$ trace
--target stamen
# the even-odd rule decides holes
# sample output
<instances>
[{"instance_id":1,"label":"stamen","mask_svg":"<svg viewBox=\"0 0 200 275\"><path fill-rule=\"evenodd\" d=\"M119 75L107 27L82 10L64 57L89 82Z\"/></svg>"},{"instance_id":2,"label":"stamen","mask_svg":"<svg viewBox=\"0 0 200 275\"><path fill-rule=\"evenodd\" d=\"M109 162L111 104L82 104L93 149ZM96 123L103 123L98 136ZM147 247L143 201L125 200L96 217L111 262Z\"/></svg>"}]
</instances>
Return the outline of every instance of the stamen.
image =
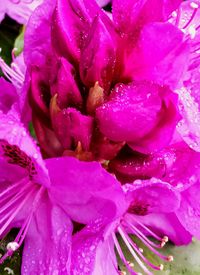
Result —
<instances>
[{"instance_id":1,"label":"stamen","mask_svg":"<svg viewBox=\"0 0 200 275\"><path fill-rule=\"evenodd\" d=\"M151 246L158 248L158 249L163 247L164 246L166 242L165 243L164 239L161 239L161 243L160 244L156 244L146 237L137 227L130 223L126 220L125 222L126 224L130 229L130 231L131 229L133 234L134 234L142 241L144 240L145 241Z\"/></svg>"},{"instance_id":2,"label":"stamen","mask_svg":"<svg viewBox=\"0 0 200 275\"><path fill-rule=\"evenodd\" d=\"M175 25L176 26L178 27L180 21L181 15L181 7L179 7L177 13Z\"/></svg>"},{"instance_id":3,"label":"stamen","mask_svg":"<svg viewBox=\"0 0 200 275\"><path fill-rule=\"evenodd\" d=\"M146 274L151 275L153 275L147 268L140 259L137 255L134 250L130 244L130 243L125 234L124 233L123 229L119 226L118 229L117 229L123 240L130 252L139 265L146 273Z\"/></svg>"},{"instance_id":4,"label":"stamen","mask_svg":"<svg viewBox=\"0 0 200 275\"><path fill-rule=\"evenodd\" d=\"M11 196L13 194L11 193L10 195L10 192L12 192L16 193L16 189L15 191L16 188L24 183L24 180L24 179L17 182L14 184L13 184L7 188L2 192L0 194L0 198L4 197L8 192L9 194L7 195ZM1 200L2 202L2 199Z\"/></svg>"},{"instance_id":5,"label":"stamen","mask_svg":"<svg viewBox=\"0 0 200 275\"><path fill-rule=\"evenodd\" d=\"M190 25L196 14L198 9L198 5L193 2L190 4L191 6L194 10L190 19L182 29L185 29Z\"/></svg>"},{"instance_id":6,"label":"stamen","mask_svg":"<svg viewBox=\"0 0 200 275\"><path fill-rule=\"evenodd\" d=\"M132 239L128 234L132 234L139 238L151 251L161 259L168 261L173 261L173 256L166 256L159 253L154 247L158 248L162 248L168 241L167 235L162 238L153 232L147 227L133 217L128 213L121 222L121 224L116 229L117 233L118 232L125 244L134 259L145 273L146 274L150 275L154 274L147 268L149 267L155 270L163 270L164 266L163 264L155 265L150 261L146 257L143 253L143 248L139 247ZM112 233L112 237L114 242L115 247L121 259L129 272L132 274L134 266L134 264L127 261L125 257L118 241L116 237L115 233ZM157 244L152 241L145 235L141 229L144 230L152 236L155 236L160 243L161 244Z\"/></svg>"},{"instance_id":7,"label":"stamen","mask_svg":"<svg viewBox=\"0 0 200 275\"><path fill-rule=\"evenodd\" d=\"M19 206L15 208L15 210L4 225L1 227L0 232L0 236L2 235L9 225L19 212L26 203L31 196L32 196L35 191L35 189L32 189L20 204ZM4 220L3 218L0 222L1 224L3 219Z\"/></svg>"},{"instance_id":8,"label":"stamen","mask_svg":"<svg viewBox=\"0 0 200 275\"><path fill-rule=\"evenodd\" d=\"M7 247L7 250L15 251L19 248L19 244L16 242L10 242L8 243L6 249Z\"/></svg>"},{"instance_id":9,"label":"stamen","mask_svg":"<svg viewBox=\"0 0 200 275\"><path fill-rule=\"evenodd\" d=\"M30 213L23 224L14 241L7 244L7 251L4 256L0 259L0 264L2 264L7 257L12 255L14 251L16 251L22 244L24 240L30 225L32 218L33 214L35 211L38 205L38 203L45 189L42 185L38 191L37 192L33 201L31 211ZM21 204L17 209L17 210L21 209ZM26 201L30 196L28 196L24 200L25 201ZM34 189L31 191L35 191L35 187ZM33 192L31 192L31 195L32 195ZM3 229L1 229L2 231L3 233ZM15 210L14 214L16 212ZM24 206L24 203L23 204ZM8 222L7 223L8 225Z\"/></svg>"},{"instance_id":10,"label":"stamen","mask_svg":"<svg viewBox=\"0 0 200 275\"><path fill-rule=\"evenodd\" d=\"M21 86L23 84L24 80L24 76L15 71L6 64L4 60L0 57L0 67L5 75L11 82L15 81Z\"/></svg>"},{"instance_id":11,"label":"stamen","mask_svg":"<svg viewBox=\"0 0 200 275\"><path fill-rule=\"evenodd\" d=\"M129 272L133 275L137 275L137 273L133 271L128 262L125 258L122 250L114 233L112 233L112 237L116 248L119 255L119 256L123 262Z\"/></svg>"},{"instance_id":12,"label":"stamen","mask_svg":"<svg viewBox=\"0 0 200 275\"><path fill-rule=\"evenodd\" d=\"M199 9L197 8L199 7L197 3L193 2L190 3L191 8L195 9Z\"/></svg>"},{"instance_id":13,"label":"stamen","mask_svg":"<svg viewBox=\"0 0 200 275\"><path fill-rule=\"evenodd\" d=\"M19 193L18 193L7 202L9 203L7 203L2 207L0 207L0 214L4 212L6 210L11 206L14 204L22 197L27 193L28 189L32 188L33 187L29 184L26 185L28 186L24 186L22 190L21 189ZM0 206L2 203L2 201L4 201L4 197L3 200L1 200ZM7 197L6 199L8 199Z\"/></svg>"},{"instance_id":14,"label":"stamen","mask_svg":"<svg viewBox=\"0 0 200 275\"><path fill-rule=\"evenodd\" d=\"M133 221L134 219L134 222L138 223L142 228L146 230L146 232L147 232L153 237L157 240L159 241L163 241L163 238L159 237L156 233L155 235L155 232L152 231L147 227L136 219L131 215L127 216L130 217Z\"/></svg>"},{"instance_id":15,"label":"stamen","mask_svg":"<svg viewBox=\"0 0 200 275\"><path fill-rule=\"evenodd\" d=\"M188 31L190 35L191 39L194 39L196 35L196 31L195 27L191 25L188 29Z\"/></svg>"},{"instance_id":16,"label":"stamen","mask_svg":"<svg viewBox=\"0 0 200 275\"><path fill-rule=\"evenodd\" d=\"M140 249L138 249L136 245L128 235L127 232L126 234L124 229L124 233L127 239L131 245L142 259L142 260L152 268L156 270L163 270L164 266L162 264L157 266L153 264L141 253Z\"/></svg>"}]
</instances>

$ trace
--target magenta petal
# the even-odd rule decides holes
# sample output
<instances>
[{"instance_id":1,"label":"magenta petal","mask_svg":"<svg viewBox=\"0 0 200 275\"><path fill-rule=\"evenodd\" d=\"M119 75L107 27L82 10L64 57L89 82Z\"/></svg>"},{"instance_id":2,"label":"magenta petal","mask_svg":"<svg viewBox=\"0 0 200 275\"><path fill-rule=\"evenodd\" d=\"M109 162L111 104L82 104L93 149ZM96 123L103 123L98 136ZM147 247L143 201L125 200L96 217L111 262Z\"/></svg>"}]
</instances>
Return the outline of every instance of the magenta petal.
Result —
<instances>
[{"instance_id":1,"label":"magenta petal","mask_svg":"<svg viewBox=\"0 0 200 275\"><path fill-rule=\"evenodd\" d=\"M61 58L59 63L59 67L56 79L56 81L51 88L52 95L57 94L58 94L57 102L60 108L66 108L69 106L80 106L82 102L82 100L81 95L76 82L75 79L76 75L74 67L65 59Z\"/></svg>"},{"instance_id":2,"label":"magenta petal","mask_svg":"<svg viewBox=\"0 0 200 275\"><path fill-rule=\"evenodd\" d=\"M74 143L75 146L80 142L84 150L89 150L91 139L92 134L93 118L90 116L82 115L80 112L73 108L64 109L62 110L58 109L58 107L54 106L53 108L52 106L51 117L53 126L56 134L61 143L65 149L69 149L71 144Z\"/></svg>"},{"instance_id":3,"label":"magenta petal","mask_svg":"<svg viewBox=\"0 0 200 275\"><path fill-rule=\"evenodd\" d=\"M112 79L114 71L115 61L115 46L112 38L106 27L98 16L94 20L86 42L86 45L81 54L80 65L80 71L83 82L87 87L93 87L96 81L98 81L100 86L105 89L109 89Z\"/></svg>"},{"instance_id":4,"label":"magenta petal","mask_svg":"<svg viewBox=\"0 0 200 275\"><path fill-rule=\"evenodd\" d=\"M185 228L180 222L177 217L176 214L172 213L162 214L158 213L154 214L153 213L142 217L137 216L139 222L140 221L145 225L150 228L153 228L153 231L157 233L162 236L166 236L167 235L170 241L171 241L176 245L188 245L192 240L192 236Z\"/></svg>"},{"instance_id":5,"label":"magenta petal","mask_svg":"<svg viewBox=\"0 0 200 275\"><path fill-rule=\"evenodd\" d=\"M49 115L48 105L46 101L45 103L45 98L47 98L48 91L44 81L43 82L41 71L36 68L33 68L31 74L31 81L30 85L31 85L29 93L29 101L31 106L39 115L44 116L48 119Z\"/></svg>"},{"instance_id":6,"label":"magenta petal","mask_svg":"<svg viewBox=\"0 0 200 275\"><path fill-rule=\"evenodd\" d=\"M37 65L44 64L45 56L46 55L52 52L50 36L51 26L50 24L53 10L55 6L55 0L46 0L38 7L29 20L25 34L24 53L25 63L31 66L33 65Z\"/></svg>"},{"instance_id":7,"label":"magenta petal","mask_svg":"<svg viewBox=\"0 0 200 275\"><path fill-rule=\"evenodd\" d=\"M96 110L96 114L99 124L100 131L107 137L112 140L117 142L126 140L133 149L144 153L158 149L160 149L167 144L168 144L172 137L177 121L177 112L176 108L177 96L171 92L168 88L159 86L148 82L138 82L127 85L119 85L113 90L108 101ZM163 138L168 132L167 138L163 139Z\"/></svg>"},{"instance_id":8,"label":"magenta petal","mask_svg":"<svg viewBox=\"0 0 200 275\"><path fill-rule=\"evenodd\" d=\"M147 154L151 152L155 152L163 148L168 145L171 141L176 128L177 124L180 119L180 117L177 106L177 99L178 99L177 95L173 93L166 89L165 91L166 93L164 97L162 99L162 108L160 114L160 119L158 123L152 132L148 134L143 138L136 142L129 142L129 145L132 149L142 153Z\"/></svg>"},{"instance_id":9,"label":"magenta petal","mask_svg":"<svg viewBox=\"0 0 200 275\"><path fill-rule=\"evenodd\" d=\"M99 126L102 133L110 139L116 141L131 141L136 140L142 137L147 134L155 127L158 122L158 115L160 111L161 107L161 99L159 96L159 88L155 85L147 83L139 83L138 85L133 83L128 85L120 85L115 88L111 93L110 100L98 108L97 108L96 112L97 118L99 122Z\"/></svg>"},{"instance_id":10,"label":"magenta petal","mask_svg":"<svg viewBox=\"0 0 200 275\"><path fill-rule=\"evenodd\" d=\"M72 243L72 258L71 273L72 275L85 274L95 274L93 272L95 264L96 252L98 246L100 241L101 241L102 235L103 232L99 232L99 228L94 224L87 227L87 226L82 230L73 236Z\"/></svg>"},{"instance_id":11,"label":"magenta petal","mask_svg":"<svg viewBox=\"0 0 200 275\"><path fill-rule=\"evenodd\" d=\"M195 77L194 79L194 83L191 83L189 87L185 86L187 87L187 89L183 87L182 88L177 90L177 92L179 96L179 109L182 116L182 118L180 122L177 127L177 129L183 139L188 145L190 148L198 152L200 152L200 110L199 103L200 105L199 96L199 72L196 76L196 81L198 82L195 82Z\"/></svg>"},{"instance_id":12,"label":"magenta petal","mask_svg":"<svg viewBox=\"0 0 200 275\"><path fill-rule=\"evenodd\" d=\"M178 142L180 143L173 144L167 148L157 154L156 158L162 158L165 163L165 170L166 170L164 175L163 180L166 181L175 186L177 185L182 188L186 189L191 185L197 182L198 180L198 173L200 166L200 153L196 152L193 150L189 148L189 146L183 142Z\"/></svg>"},{"instance_id":13,"label":"magenta petal","mask_svg":"<svg viewBox=\"0 0 200 275\"><path fill-rule=\"evenodd\" d=\"M90 28L92 22L96 15L100 14L104 17L106 17L98 5L95 0L86 0L82 1L78 0L58 0L57 3L53 18L52 33L52 37L53 45L57 52L61 55L67 58L73 63L79 61L80 55L80 50L84 45L87 38L88 28Z\"/></svg>"},{"instance_id":14,"label":"magenta petal","mask_svg":"<svg viewBox=\"0 0 200 275\"><path fill-rule=\"evenodd\" d=\"M72 224L71 222L62 209L57 206L51 204L47 197L46 200L42 202L33 219L30 225L29 230L26 237L23 251L22 264L22 270L21 268L22 275L37 274L52 274L56 272L56 274L65 275L70 274L69 268L70 266L70 250L71 246Z\"/></svg>"},{"instance_id":15,"label":"magenta petal","mask_svg":"<svg viewBox=\"0 0 200 275\"><path fill-rule=\"evenodd\" d=\"M127 156L126 152L124 155L120 155L115 159L111 160L109 164L110 170L119 176L119 177L128 182L131 182L136 179L145 179L153 177L159 178L163 179L162 178L166 173L166 164L164 158L162 158L162 156L154 154L145 155L137 153L133 153L131 156ZM162 155L162 150L161 153Z\"/></svg>"},{"instance_id":16,"label":"magenta petal","mask_svg":"<svg viewBox=\"0 0 200 275\"><path fill-rule=\"evenodd\" d=\"M74 5L71 0L58 0L57 2L55 11L53 16L52 35L53 44L56 51L65 57L69 58L71 62L72 61L78 61L80 56L80 50L82 39L81 35L85 33L86 28L88 28L89 24L90 18L86 12L84 4L77 0L74 1ZM73 5L78 6L74 9Z\"/></svg>"},{"instance_id":17,"label":"magenta petal","mask_svg":"<svg viewBox=\"0 0 200 275\"><path fill-rule=\"evenodd\" d=\"M6 148L7 144L10 149L8 150L14 151L17 157L18 162L16 164L20 166L21 162L19 161L26 161L25 169L30 169L32 162L36 170L36 174L34 174L34 178L40 182L42 177L42 183L45 185L49 185L48 173L45 166L39 149L36 144L30 136L27 131L19 120L19 114L15 113L11 115L9 113L6 115L0 115L0 133L1 147L0 154L5 155L7 149ZM8 161L10 157L11 164L13 160L15 165L15 159L16 158L12 159L12 154L8 159ZM31 169L29 173L32 173Z\"/></svg>"},{"instance_id":18,"label":"magenta petal","mask_svg":"<svg viewBox=\"0 0 200 275\"><path fill-rule=\"evenodd\" d=\"M117 270L117 266L116 257L114 251L114 246L112 238L105 240L103 235L105 230L97 222L89 225L73 236L72 243L72 264L71 273L72 275L85 274L92 274L96 275L103 274L116 275L118 274Z\"/></svg>"},{"instance_id":19,"label":"magenta petal","mask_svg":"<svg viewBox=\"0 0 200 275\"><path fill-rule=\"evenodd\" d=\"M128 184L124 186L126 193L127 199L130 203L129 212L138 215L144 215L152 213L161 213L159 212L166 213L173 212L179 207L180 199L179 193L169 184L153 177L151 180L147 180L143 181L139 180L135 181L132 185Z\"/></svg>"},{"instance_id":20,"label":"magenta petal","mask_svg":"<svg viewBox=\"0 0 200 275\"><path fill-rule=\"evenodd\" d=\"M50 174L52 185L50 192L52 199L64 209L72 219L81 223L87 223L98 218L104 219L108 218L111 219L118 215L118 210L123 212L126 207L123 192L119 183L115 178L103 169L99 163L95 162L82 162L74 158L68 157L64 157L56 159L49 159L45 161ZM120 206L118 209L118 203Z\"/></svg>"},{"instance_id":21,"label":"magenta petal","mask_svg":"<svg viewBox=\"0 0 200 275\"><path fill-rule=\"evenodd\" d=\"M146 24L150 22L157 22L166 20L171 13L176 10L182 1L180 0L127 0L126 2L119 0L113 0L113 19L116 26L121 32L130 34L135 29L139 30L141 28Z\"/></svg>"},{"instance_id":22,"label":"magenta petal","mask_svg":"<svg viewBox=\"0 0 200 275\"><path fill-rule=\"evenodd\" d=\"M150 21L150 22L158 20L162 20L162 15L161 11L162 5L162 1L158 0L154 1L144 0L129 0L125 2L120 0L113 0L113 20L116 26L120 31L124 33L128 33L133 32L134 28L136 28L136 26L140 28L146 23ZM151 9L148 9L148 7L151 2Z\"/></svg>"},{"instance_id":23,"label":"magenta petal","mask_svg":"<svg viewBox=\"0 0 200 275\"><path fill-rule=\"evenodd\" d=\"M13 103L17 101L17 95L15 87L10 83L5 80L4 78L0 77L0 110L6 113L10 110Z\"/></svg>"},{"instance_id":24,"label":"magenta petal","mask_svg":"<svg viewBox=\"0 0 200 275\"><path fill-rule=\"evenodd\" d=\"M96 253L95 264L93 274L97 274L95 275L101 274L118 275L118 265L114 248L113 238L108 239L108 240L100 242L98 246L97 247Z\"/></svg>"},{"instance_id":25,"label":"magenta petal","mask_svg":"<svg viewBox=\"0 0 200 275\"><path fill-rule=\"evenodd\" d=\"M79 142L81 142L81 144L84 150L89 150L90 143L91 141L93 125L93 118L89 116L83 115L78 111L72 108L68 108L67 111L68 114L70 118L71 128L70 130L71 134L72 137L76 144Z\"/></svg>"},{"instance_id":26,"label":"magenta petal","mask_svg":"<svg viewBox=\"0 0 200 275\"><path fill-rule=\"evenodd\" d=\"M160 72L153 72L156 70L155 66L165 58L174 50L178 48L182 43L183 37L183 33L176 27L169 23L150 23L144 27L141 32L137 45L131 52L127 54L125 61L125 75L129 74L128 75L135 79L141 79L143 75L144 79L147 70L155 74ZM168 64L168 70L170 70L170 66ZM174 57L177 58L175 55L174 53Z\"/></svg>"},{"instance_id":27,"label":"magenta petal","mask_svg":"<svg viewBox=\"0 0 200 275\"><path fill-rule=\"evenodd\" d=\"M181 198L181 202L180 207L176 212L178 218L184 227L193 235L199 239L200 237L200 233L199 229L200 225L200 202L199 198L200 194L200 188L199 181L197 181L197 182L183 192L182 191Z\"/></svg>"}]
</instances>

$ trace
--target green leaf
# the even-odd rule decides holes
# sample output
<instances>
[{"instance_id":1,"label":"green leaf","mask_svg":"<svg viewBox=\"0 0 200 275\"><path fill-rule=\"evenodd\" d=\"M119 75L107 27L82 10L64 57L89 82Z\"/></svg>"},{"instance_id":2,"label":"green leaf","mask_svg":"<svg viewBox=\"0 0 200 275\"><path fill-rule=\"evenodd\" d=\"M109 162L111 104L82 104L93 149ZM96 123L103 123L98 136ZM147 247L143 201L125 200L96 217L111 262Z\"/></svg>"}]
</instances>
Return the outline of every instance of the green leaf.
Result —
<instances>
[{"instance_id":1,"label":"green leaf","mask_svg":"<svg viewBox=\"0 0 200 275\"><path fill-rule=\"evenodd\" d=\"M15 50L16 48L15 55L17 56L23 51L24 43L24 39L25 27L24 25L21 29L20 33L16 39L14 45Z\"/></svg>"},{"instance_id":2,"label":"green leaf","mask_svg":"<svg viewBox=\"0 0 200 275\"><path fill-rule=\"evenodd\" d=\"M32 137L36 139L37 138L36 135L33 125L33 124L31 121L29 124L29 131Z\"/></svg>"}]
</instances>

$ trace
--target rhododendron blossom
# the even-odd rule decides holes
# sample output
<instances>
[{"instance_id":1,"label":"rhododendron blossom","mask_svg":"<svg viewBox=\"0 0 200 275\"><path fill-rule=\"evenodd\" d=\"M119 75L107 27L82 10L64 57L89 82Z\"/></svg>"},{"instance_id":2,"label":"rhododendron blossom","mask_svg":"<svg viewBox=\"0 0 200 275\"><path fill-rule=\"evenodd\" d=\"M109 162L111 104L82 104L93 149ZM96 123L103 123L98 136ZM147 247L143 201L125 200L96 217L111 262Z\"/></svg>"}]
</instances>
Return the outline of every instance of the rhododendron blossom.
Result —
<instances>
[{"instance_id":1,"label":"rhododendron blossom","mask_svg":"<svg viewBox=\"0 0 200 275\"><path fill-rule=\"evenodd\" d=\"M200 223L200 180L199 176L200 162L200 119L199 98L200 42L199 38L200 22L199 1L163 0L148 0L144 1L132 0L110 0L111 13L102 9L110 1L80 0L46 0L32 13L26 28L23 54L14 59L10 67L0 58L0 66L9 83L5 79L0 79L0 91L1 127L0 131L2 171L16 171L1 179L0 196L7 203L0 204L0 235L7 233L11 227L21 228L14 242L8 244L8 253L0 260L1 262L25 241L22 265L22 274L29 274L27 268L36 275L43 271L49 274L121 274L116 254L130 274L137 274L134 264L136 261L145 274L153 274L151 269L162 270L164 264L156 265L143 254L143 249L137 245L131 235L138 239L161 260L172 261L172 255L166 256L159 251L169 239L176 245L188 245L194 236L200 239L199 227ZM39 150L25 129L30 120L33 125ZM132 257L129 263L124 250L124 245ZM53 244L49 241L51 230L53 234ZM36 228L38 223L42 229ZM37 245L33 243L39 238ZM61 234L56 235L57 229Z\"/></svg>"},{"instance_id":2,"label":"rhododendron blossom","mask_svg":"<svg viewBox=\"0 0 200 275\"><path fill-rule=\"evenodd\" d=\"M0 133L0 163L1 178L0 183L0 195L1 199L0 208L0 237L4 236L11 228L16 227L20 229L15 239L11 242L7 244L7 253L1 257L0 262L1 263L25 242L23 251L22 274L39 274L46 272L59 270L59 274L70 274L70 259L72 228L73 230L71 219L86 224L101 217L102 222L112 219L117 215L117 207L118 201L123 201L123 193L119 183L97 163L85 163L69 157L56 158L43 161L39 151L35 143L20 122L18 116L15 112L11 111L7 115L1 114L0 119L1 126ZM113 198L109 197L108 189L113 194Z\"/></svg>"}]
</instances>

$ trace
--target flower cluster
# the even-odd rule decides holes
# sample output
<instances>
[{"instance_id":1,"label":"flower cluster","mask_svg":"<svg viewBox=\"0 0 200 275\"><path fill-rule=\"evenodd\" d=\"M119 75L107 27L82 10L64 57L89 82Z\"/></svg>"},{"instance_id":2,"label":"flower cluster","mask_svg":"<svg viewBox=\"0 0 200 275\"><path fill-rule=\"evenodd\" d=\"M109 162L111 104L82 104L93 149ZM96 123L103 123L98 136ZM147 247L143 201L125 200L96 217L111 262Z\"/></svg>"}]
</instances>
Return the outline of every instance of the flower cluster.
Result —
<instances>
[{"instance_id":1,"label":"flower cluster","mask_svg":"<svg viewBox=\"0 0 200 275\"><path fill-rule=\"evenodd\" d=\"M200 239L200 176L200 100L199 96L200 44L200 1L162 0L113 0L109 5L111 11L101 8L110 1L79 0L16 1L6 0L7 14L17 19L13 12L11 6L16 5L20 10L25 5L35 5L42 2L32 14L26 27L23 54L14 58L10 67L0 58L0 66L7 80L0 77L0 172L0 234L2 238L13 228L19 228L16 238L7 245L7 252L0 260L0 264L24 243L22 265L21 271L23 275L34 274L64 275L93 274L99 275L124 274L117 263L119 258L128 274L138 274L135 268L136 263L145 274L152 274L153 270L163 270L163 264L156 265L147 258L135 239L139 239L146 248L165 261L172 261L173 257L159 252L169 239L176 245L185 245L190 243L193 236ZM30 136L28 126L31 120L37 139ZM129 251L133 261L127 260L124 248Z\"/></svg>"}]
</instances>

